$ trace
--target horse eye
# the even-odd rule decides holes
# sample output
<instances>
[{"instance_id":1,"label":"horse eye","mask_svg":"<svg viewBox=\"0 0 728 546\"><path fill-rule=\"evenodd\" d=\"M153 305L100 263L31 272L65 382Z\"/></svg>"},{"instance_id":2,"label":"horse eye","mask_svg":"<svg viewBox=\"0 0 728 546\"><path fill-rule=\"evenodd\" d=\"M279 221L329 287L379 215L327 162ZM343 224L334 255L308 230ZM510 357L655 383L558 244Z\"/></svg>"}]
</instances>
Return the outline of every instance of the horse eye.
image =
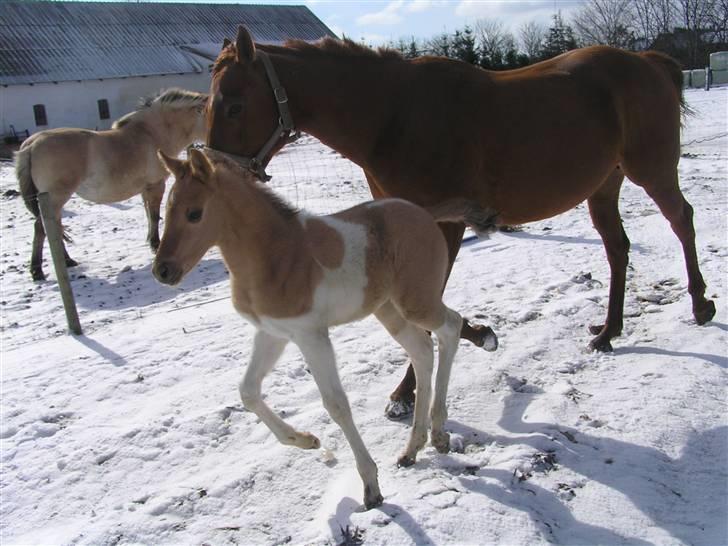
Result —
<instances>
[{"instance_id":1,"label":"horse eye","mask_svg":"<svg viewBox=\"0 0 728 546\"><path fill-rule=\"evenodd\" d=\"M238 103L231 105L228 110L228 117L233 117L239 115L242 111L242 104Z\"/></svg>"},{"instance_id":2,"label":"horse eye","mask_svg":"<svg viewBox=\"0 0 728 546\"><path fill-rule=\"evenodd\" d=\"M194 209L187 211L186 215L187 219L190 223L196 223L200 221L202 217L202 209Z\"/></svg>"}]
</instances>

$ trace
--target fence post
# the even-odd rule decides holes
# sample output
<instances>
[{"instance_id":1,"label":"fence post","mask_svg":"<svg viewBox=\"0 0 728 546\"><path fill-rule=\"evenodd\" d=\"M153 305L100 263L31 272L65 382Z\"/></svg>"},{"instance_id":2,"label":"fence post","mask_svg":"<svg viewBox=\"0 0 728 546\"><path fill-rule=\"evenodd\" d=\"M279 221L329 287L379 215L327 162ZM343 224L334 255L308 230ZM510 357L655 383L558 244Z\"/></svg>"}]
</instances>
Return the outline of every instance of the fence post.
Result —
<instances>
[{"instance_id":1,"label":"fence post","mask_svg":"<svg viewBox=\"0 0 728 546\"><path fill-rule=\"evenodd\" d=\"M705 68L705 91L709 91L712 83L712 70L709 66Z\"/></svg>"},{"instance_id":2,"label":"fence post","mask_svg":"<svg viewBox=\"0 0 728 546\"><path fill-rule=\"evenodd\" d=\"M76 335L82 335L82 331L68 274L65 258L64 248L62 240L62 234L54 217L49 201L49 195L46 191L37 195L38 202L44 227L50 248L57 279L63 302L69 330Z\"/></svg>"}]
</instances>

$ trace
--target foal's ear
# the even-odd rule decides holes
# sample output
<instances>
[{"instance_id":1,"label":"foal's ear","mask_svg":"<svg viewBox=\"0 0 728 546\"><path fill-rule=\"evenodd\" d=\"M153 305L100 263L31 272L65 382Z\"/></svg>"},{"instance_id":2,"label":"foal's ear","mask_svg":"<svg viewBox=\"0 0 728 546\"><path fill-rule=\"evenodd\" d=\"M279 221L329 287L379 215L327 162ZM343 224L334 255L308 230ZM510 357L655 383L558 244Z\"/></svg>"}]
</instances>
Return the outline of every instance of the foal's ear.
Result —
<instances>
[{"instance_id":1,"label":"foal's ear","mask_svg":"<svg viewBox=\"0 0 728 546\"><path fill-rule=\"evenodd\" d=\"M184 162L175 158L168 156L161 150L157 150L157 155L160 160L166 169L176 178L181 178L184 176L185 172Z\"/></svg>"},{"instance_id":2,"label":"foal's ear","mask_svg":"<svg viewBox=\"0 0 728 546\"><path fill-rule=\"evenodd\" d=\"M213 167L206 155L201 150L194 148L188 149L188 155L192 169L193 174L196 178L200 179L205 183L211 180L213 172Z\"/></svg>"},{"instance_id":3,"label":"foal's ear","mask_svg":"<svg viewBox=\"0 0 728 546\"><path fill-rule=\"evenodd\" d=\"M246 62L252 62L255 58L255 46L252 38L248 30L243 25L239 25L235 44L236 50L236 61L242 64Z\"/></svg>"}]
</instances>

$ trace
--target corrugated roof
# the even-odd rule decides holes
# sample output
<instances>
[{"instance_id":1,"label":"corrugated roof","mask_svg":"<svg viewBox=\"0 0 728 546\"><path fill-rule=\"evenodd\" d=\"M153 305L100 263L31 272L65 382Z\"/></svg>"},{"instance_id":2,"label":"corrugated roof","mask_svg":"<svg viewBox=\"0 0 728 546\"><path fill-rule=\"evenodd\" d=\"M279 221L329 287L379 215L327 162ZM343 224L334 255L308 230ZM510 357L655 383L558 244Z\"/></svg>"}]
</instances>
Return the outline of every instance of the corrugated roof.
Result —
<instances>
[{"instance_id":1,"label":"corrugated roof","mask_svg":"<svg viewBox=\"0 0 728 546\"><path fill-rule=\"evenodd\" d=\"M0 0L0 84L5 85L150 75L199 72L205 69L202 61L193 54L196 45L208 50L211 44L221 44L224 38L234 38L239 24L245 24L256 41L263 43L281 43L291 38L313 41L334 34L306 6L167 3L9 1Z\"/></svg>"}]
</instances>

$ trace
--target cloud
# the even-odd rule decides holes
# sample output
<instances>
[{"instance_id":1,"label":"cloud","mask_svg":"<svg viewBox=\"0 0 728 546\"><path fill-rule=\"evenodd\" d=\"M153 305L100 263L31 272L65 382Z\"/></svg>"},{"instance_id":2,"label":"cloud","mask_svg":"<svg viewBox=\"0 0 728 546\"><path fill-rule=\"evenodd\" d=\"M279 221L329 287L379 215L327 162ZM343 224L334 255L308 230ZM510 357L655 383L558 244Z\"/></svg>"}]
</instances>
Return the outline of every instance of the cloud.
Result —
<instances>
[{"instance_id":1,"label":"cloud","mask_svg":"<svg viewBox=\"0 0 728 546\"><path fill-rule=\"evenodd\" d=\"M497 19L506 21L510 26L532 20L543 22L549 22L553 14L557 11L562 11L565 15L581 4L584 0L461 0L455 8L455 15L470 19L476 18Z\"/></svg>"},{"instance_id":2,"label":"cloud","mask_svg":"<svg viewBox=\"0 0 728 546\"><path fill-rule=\"evenodd\" d=\"M442 5L445 3L441 1L429 0L411 0L405 7L405 11L409 13L415 13L427 11L436 5Z\"/></svg>"},{"instance_id":3,"label":"cloud","mask_svg":"<svg viewBox=\"0 0 728 546\"><path fill-rule=\"evenodd\" d=\"M402 17L399 12L405 4L404 0L393 0L380 11L366 14L359 17L356 20L357 25L361 26L370 25L392 25L400 23L402 21Z\"/></svg>"}]
</instances>

